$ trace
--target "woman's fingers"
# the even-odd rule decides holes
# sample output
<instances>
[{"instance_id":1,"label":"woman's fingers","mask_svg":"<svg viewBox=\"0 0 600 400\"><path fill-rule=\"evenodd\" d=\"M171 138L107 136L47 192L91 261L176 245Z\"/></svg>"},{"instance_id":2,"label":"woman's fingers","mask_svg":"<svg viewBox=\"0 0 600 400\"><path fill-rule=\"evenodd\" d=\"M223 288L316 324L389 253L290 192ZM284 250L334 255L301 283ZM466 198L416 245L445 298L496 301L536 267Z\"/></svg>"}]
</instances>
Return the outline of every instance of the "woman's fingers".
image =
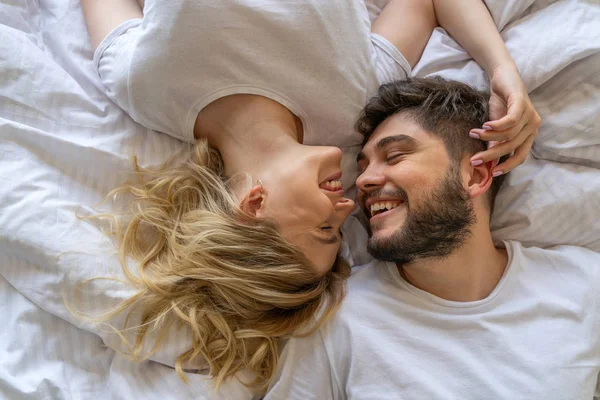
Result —
<instances>
[{"instance_id":1,"label":"woman's fingers","mask_svg":"<svg viewBox=\"0 0 600 400\"><path fill-rule=\"evenodd\" d=\"M490 142L501 142L508 141L512 140L517 137L528 123L528 121L526 118L522 118L518 123L511 128L504 131L489 130L483 129L472 129L469 133L471 137L479 139Z\"/></svg>"},{"instance_id":2,"label":"woman's fingers","mask_svg":"<svg viewBox=\"0 0 600 400\"><path fill-rule=\"evenodd\" d=\"M492 174L495 177L500 175L505 174L524 163L528 156L533 145L535 139L535 135L530 135L527 139L522 145L518 147L514 154L504 162L498 165L493 169Z\"/></svg>"},{"instance_id":3,"label":"woman's fingers","mask_svg":"<svg viewBox=\"0 0 600 400\"><path fill-rule=\"evenodd\" d=\"M489 104L490 118L497 118L483 124L482 129L472 129L469 134L473 138L487 141L489 145L487 150L474 155L471 159L473 165L497 161L504 156L513 155L500 165L493 166L493 173L496 175L509 172L525 161L534 142L541 120L529 98L527 90L520 77L517 69L508 67L496 70L491 79L491 94Z\"/></svg>"},{"instance_id":4,"label":"woman's fingers","mask_svg":"<svg viewBox=\"0 0 600 400\"><path fill-rule=\"evenodd\" d=\"M527 154L532 146L537 133L537 127L534 125L526 124L520 132L512 140L503 142L489 148L485 151L475 154L471 159L472 165L477 165L500 159L502 157L516 152L511 158L495 168L495 171L501 170L505 173L511 170L525 161ZM522 154L523 150L526 153Z\"/></svg>"},{"instance_id":5,"label":"woman's fingers","mask_svg":"<svg viewBox=\"0 0 600 400\"><path fill-rule=\"evenodd\" d=\"M521 96L515 96L509 100L507 104L507 112L505 116L497 120L485 122L482 127L487 130L500 131L506 131L511 129L520 123L528 111L533 109L532 105Z\"/></svg>"}]
</instances>

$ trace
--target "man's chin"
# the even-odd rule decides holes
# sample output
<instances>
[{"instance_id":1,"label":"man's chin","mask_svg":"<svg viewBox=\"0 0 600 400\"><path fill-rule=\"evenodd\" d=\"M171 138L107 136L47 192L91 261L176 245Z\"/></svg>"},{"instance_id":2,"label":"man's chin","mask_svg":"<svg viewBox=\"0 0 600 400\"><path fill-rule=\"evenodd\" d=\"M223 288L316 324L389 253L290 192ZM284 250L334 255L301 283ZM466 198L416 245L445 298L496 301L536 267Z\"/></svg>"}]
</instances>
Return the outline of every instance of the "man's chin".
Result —
<instances>
[{"instance_id":1,"label":"man's chin","mask_svg":"<svg viewBox=\"0 0 600 400\"><path fill-rule=\"evenodd\" d=\"M369 237L371 241L376 242L384 242L392 240L395 236L396 232L398 232L402 227L395 227L395 229L390 226L386 226L383 224L379 224L371 227L371 228Z\"/></svg>"},{"instance_id":2,"label":"man's chin","mask_svg":"<svg viewBox=\"0 0 600 400\"><path fill-rule=\"evenodd\" d=\"M370 225L370 237L380 239L390 238L397 232L402 229L402 225L401 221L392 221L392 218L369 223Z\"/></svg>"},{"instance_id":3,"label":"man's chin","mask_svg":"<svg viewBox=\"0 0 600 400\"><path fill-rule=\"evenodd\" d=\"M370 254L374 257L381 260L386 261L395 261L396 256L397 252L396 249L397 235L394 234L394 232L373 232L370 237L367 244L367 248Z\"/></svg>"}]
</instances>

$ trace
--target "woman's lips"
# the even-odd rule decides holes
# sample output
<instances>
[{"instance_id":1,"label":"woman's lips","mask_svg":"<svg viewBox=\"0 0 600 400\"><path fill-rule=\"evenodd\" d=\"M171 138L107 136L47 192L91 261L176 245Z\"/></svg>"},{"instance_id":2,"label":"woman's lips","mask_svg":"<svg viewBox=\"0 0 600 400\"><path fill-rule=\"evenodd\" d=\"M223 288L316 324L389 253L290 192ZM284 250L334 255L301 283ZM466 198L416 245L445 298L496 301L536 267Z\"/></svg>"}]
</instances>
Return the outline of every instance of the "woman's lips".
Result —
<instances>
[{"instance_id":1,"label":"woman's lips","mask_svg":"<svg viewBox=\"0 0 600 400\"><path fill-rule=\"evenodd\" d=\"M343 194L343 189L342 184L340 180L342 176L342 172L337 172L329 177L319 185L319 189L320 188L329 192L342 192Z\"/></svg>"}]
</instances>

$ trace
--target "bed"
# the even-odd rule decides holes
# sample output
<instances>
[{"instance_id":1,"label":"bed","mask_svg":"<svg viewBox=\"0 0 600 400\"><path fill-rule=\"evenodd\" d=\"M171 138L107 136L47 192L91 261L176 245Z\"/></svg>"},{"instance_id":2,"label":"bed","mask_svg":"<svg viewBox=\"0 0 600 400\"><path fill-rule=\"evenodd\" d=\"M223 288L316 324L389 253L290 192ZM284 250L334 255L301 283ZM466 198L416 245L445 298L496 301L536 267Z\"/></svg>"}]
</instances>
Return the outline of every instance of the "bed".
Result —
<instances>
[{"instance_id":1,"label":"bed","mask_svg":"<svg viewBox=\"0 0 600 400\"><path fill-rule=\"evenodd\" d=\"M190 375L190 384L181 382L171 365L186 343L186 333L172 335L162 351L143 363L133 363L119 353L119 340L104 327L74 318L63 301L77 283L96 275L119 274L120 268L114 254L114 244L97 228L75 218L90 213L107 192L121 183L131 169L131 157L135 154L142 165L155 165L186 150L186 146L163 134L150 131L135 123L105 96L92 65L92 52L78 0L0 0L0 308L3 318L0 333L0 397L11 399L173 398L182 399L252 399L252 394L239 384L232 384L218 394L202 375ZM574 244L600 252L600 5L597 0L490 0L486 2L524 78L543 123L527 163L510 174L498 198L492 224L494 239L516 239L528 245L547 247L560 244ZM413 73L422 76L437 74L483 87L487 84L481 70L442 29L435 30L423 57ZM93 284L82 300L89 309L104 309L110 302L127 295L127 289L100 282ZM352 256L358 264L364 256L364 232L358 230L346 240ZM369 0L364 11L375 17L383 1Z\"/></svg>"}]
</instances>

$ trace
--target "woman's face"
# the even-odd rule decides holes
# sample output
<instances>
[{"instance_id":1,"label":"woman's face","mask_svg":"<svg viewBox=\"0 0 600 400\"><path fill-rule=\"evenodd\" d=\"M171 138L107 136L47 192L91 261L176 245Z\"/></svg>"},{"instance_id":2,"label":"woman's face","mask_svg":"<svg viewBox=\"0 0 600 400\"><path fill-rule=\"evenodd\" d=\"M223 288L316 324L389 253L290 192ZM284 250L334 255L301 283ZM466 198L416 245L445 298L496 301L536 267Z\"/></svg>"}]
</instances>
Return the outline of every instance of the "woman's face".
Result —
<instances>
[{"instance_id":1,"label":"woman's face","mask_svg":"<svg viewBox=\"0 0 600 400\"><path fill-rule=\"evenodd\" d=\"M343 197L344 192L340 184L342 151L336 147L298 145L292 147L290 151L273 161L269 169L269 176L262 180L267 194L261 212L263 216L275 219L279 223L281 233L289 242L302 250L315 267L317 274L323 275L329 271L333 265L341 245L340 227L354 208L354 201Z\"/></svg>"}]
</instances>

